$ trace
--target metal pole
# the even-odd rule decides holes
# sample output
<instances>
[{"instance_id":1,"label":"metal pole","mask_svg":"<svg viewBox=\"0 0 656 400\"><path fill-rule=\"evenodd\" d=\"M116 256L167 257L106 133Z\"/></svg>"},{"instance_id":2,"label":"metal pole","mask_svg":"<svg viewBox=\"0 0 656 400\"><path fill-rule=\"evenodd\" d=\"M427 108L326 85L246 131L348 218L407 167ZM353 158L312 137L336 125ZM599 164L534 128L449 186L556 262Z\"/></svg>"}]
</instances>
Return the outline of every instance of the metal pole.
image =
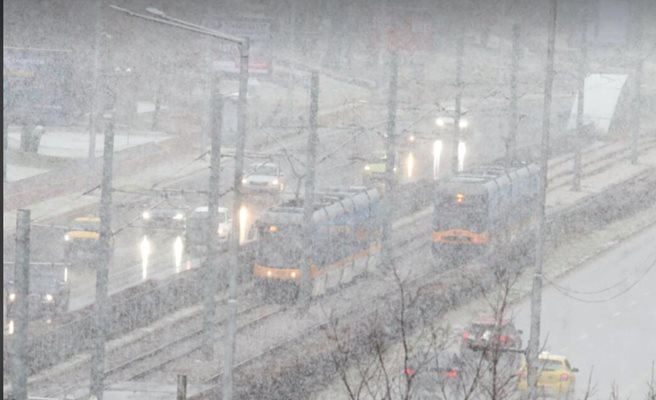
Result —
<instances>
[{"instance_id":1,"label":"metal pole","mask_svg":"<svg viewBox=\"0 0 656 400\"><path fill-rule=\"evenodd\" d=\"M16 249L15 274L14 278L16 294L14 307L15 311L15 324L13 336L13 346L14 350L13 364L11 369L12 385L12 398L19 400L27 400L27 338L28 334L29 286L30 250L30 223L31 215L30 210L19 209L17 216L16 241Z\"/></svg>"},{"instance_id":2,"label":"metal pole","mask_svg":"<svg viewBox=\"0 0 656 400\"><path fill-rule=\"evenodd\" d=\"M114 122L113 115L105 115L106 127L104 142L103 163L103 172L101 188L99 241L100 253L95 260L96 276L95 314L96 332L96 339L94 345L91 362L90 395L95 396L98 400L102 400L103 396L105 353L105 345L108 326L107 316L108 312L108 270L110 258L111 218L111 200L114 138Z\"/></svg>"},{"instance_id":3,"label":"metal pole","mask_svg":"<svg viewBox=\"0 0 656 400\"><path fill-rule=\"evenodd\" d=\"M222 135L222 121L223 99L217 87L217 81L213 73L211 89L211 113L210 126L211 148L208 203L208 224L207 251L206 255L203 282L205 290L204 297L204 312L203 325L204 329L203 346L205 356L209 360L214 358L214 340L216 336L215 327L216 305L215 296L218 290L217 286L218 272L218 215L221 141Z\"/></svg>"},{"instance_id":4,"label":"metal pole","mask_svg":"<svg viewBox=\"0 0 656 400\"><path fill-rule=\"evenodd\" d=\"M240 212L242 204L242 181L246 135L247 97L249 57L249 39L245 38L240 45L240 71L237 127L238 131L235 159L235 167L233 203L233 214L232 229L229 244L229 254L230 266L228 296L228 320L226 337L223 382L223 400L231 400L233 393L233 373L237 308L237 274L239 258L240 236Z\"/></svg>"},{"instance_id":5,"label":"metal pole","mask_svg":"<svg viewBox=\"0 0 656 400\"><path fill-rule=\"evenodd\" d=\"M91 166L95 165L96 133L96 116L98 104L99 73L100 65L100 39L102 32L102 8L103 0L97 0L96 21L96 25L94 41L94 54L92 91L90 101L89 130L89 138L88 159Z\"/></svg>"},{"instance_id":6,"label":"metal pole","mask_svg":"<svg viewBox=\"0 0 656 400\"><path fill-rule=\"evenodd\" d=\"M396 116L397 100L398 78L398 57L396 49L392 49L390 56L390 76L388 106L387 136L386 145L385 184L384 210L382 228L382 247L380 265L386 269L391 267L391 244L392 222L392 215L394 192L396 184L396 175L394 170L396 163L396 149L395 145L396 139Z\"/></svg>"},{"instance_id":7,"label":"metal pole","mask_svg":"<svg viewBox=\"0 0 656 400\"><path fill-rule=\"evenodd\" d=\"M642 14L643 10L642 0L637 0L637 6L636 15L637 19L636 24L636 28L635 53L636 61L634 97L633 116L633 123L631 147L631 164L636 165L638 162L638 141L640 130L641 87L643 63L642 52L643 20Z\"/></svg>"},{"instance_id":8,"label":"metal pole","mask_svg":"<svg viewBox=\"0 0 656 400\"><path fill-rule=\"evenodd\" d=\"M6 112L4 114L5 118L3 118L3 183L6 184L7 182L7 173L8 141L8 137L9 133L8 130L9 124Z\"/></svg>"},{"instance_id":9,"label":"metal pole","mask_svg":"<svg viewBox=\"0 0 656 400\"><path fill-rule=\"evenodd\" d=\"M536 396L537 366L537 360L540 343L540 337L542 277L545 247L545 240L546 218L545 212L546 206L547 175L549 148L550 119L552 98L552 89L554 77L554 67L555 35L557 15L557 0L551 0L550 7L547 55L543 113L543 121L541 145L540 176L540 181L538 203L538 216L539 220L537 232L536 257L536 269L534 274L531 297L531 314L530 335L528 345L528 369L527 379L529 387L530 400L535 400Z\"/></svg>"},{"instance_id":10,"label":"metal pole","mask_svg":"<svg viewBox=\"0 0 656 400\"><path fill-rule=\"evenodd\" d=\"M319 75L318 71L312 71L311 80L311 90L309 124L309 131L307 147L306 171L304 201L304 229L303 236L305 253L301 267L301 278L300 299L301 305L308 306L310 302L312 286L311 281L311 270L313 251L313 239L314 229L313 225L315 181L315 174L317 135L317 122L319 95Z\"/></svg>"},{"instance_id":11,"label":"metal pole","mask_svg":"<svg viewBox=\"0 0 656 400\"><path fill-rule=\"evenodd\" d=\"M513 162L517 160L517 142L518 120L518 79L520 52L520 48L519 44L520 38L520 24L515 17L512 28L512 47L511 64L510 87L510 111L509 132L508 145L506 157L506 166L509 167Z\"/></svg>"},{"instance_id":12,"label":"metal pole","mask_svg":"<svg viewBox=\"0 0 656 400\"><path fill-rule=\"evenodd\" d=\"M576 126L577 136L575 142L574 169L573 185L572 189L575 191L581 191L582 165L582 149L584 133L584 123L585 87L585 83L587 64L587 9L584 8L583 13L582 22L581 53L579 63L578 92L577 105L577 111ZM588 6L584 3L583 7Z\"/></svg>"},{"instance_id":13,"label":"metal pole","mask_svg":"<svg viewBox=\"0 0 656 400\"><path fill-rule=\"evenodd\" d=\"M458 153L460 137L461 101L463 83L462 82L462 68L464 48L464 28L461 27L459 32L457 41L456 68L456 90L455 107L454 130L454 134L452 150L453 151L452 158L452 173L455 174L459 171L459 160Z\"/></svg>"},{"instance_id":14,"label":"metal pole","mask_svg":"<svg viewBox=\"0 0 656 400\"><path fill-rule=\"evenodd\" d=\"M186 400L187 398L187 376L185 375L179 375L181 374L177 375L177 391L176 400Z\"/></svg>"}]
</instances>

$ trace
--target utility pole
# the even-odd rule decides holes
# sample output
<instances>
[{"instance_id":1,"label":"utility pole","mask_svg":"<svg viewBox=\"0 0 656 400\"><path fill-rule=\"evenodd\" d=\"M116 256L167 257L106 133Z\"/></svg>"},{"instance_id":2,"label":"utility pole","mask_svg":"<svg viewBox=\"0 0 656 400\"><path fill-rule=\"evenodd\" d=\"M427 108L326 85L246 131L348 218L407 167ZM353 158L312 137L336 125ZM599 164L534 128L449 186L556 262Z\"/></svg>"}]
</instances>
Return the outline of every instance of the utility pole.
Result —
<instances>
[{"instance_id":1,"label":"utility pole","mask_svg":"<svg viewBox=\"0 0 656 400\"><path fill-rule=\"evenodd\" d=\"M14 279L16 290L15 307L15 324L13 336L13 364L11 369L12 385L12 399L21 400L27 400L27 339L28 335L29 285L30 251L30 226L31 214L30 210L19 209L17 215L15 269L15 274Z\"/></svg>"},{"instance_id":2,"label":"utility pole","mask_svg":"<svg viewBox=\"0 0 656 400\"><path fill-rule=\"evenodd\" d=\"M104 116L106 123L103 157L103 173L101 186L99 239L100 251L95 260L96 274L95 314L96 336L91 360L90 395L94 396L99 400L103 400L103 394L105 358L105 345L108 326L108 273L110 258L111 223L112 181L114 134L114 119L111 113Z\"/></svg>"},{"instance_id":3,"label":"utility pole","mask_svg":"<svg viewBox=\"0 0 656 400\"><path fill-rule=\"evenodd\" d=\"M177 375L177 381L176 400L186 400L187 398L187 375L184 375L181 374Z\"/></svg>"},{"instance_id":4,"label":"utility pole","mask_svg":"<svg viewBox=\"0 0 656 400\"><path fill-rule=\"evenodd\" d=\"M93 73L92 91L90 99L89 130L89 138L88 159L90 166L94 167L95 163L96 135L96 116L98 105L99 76L100 62L100 49L102 30L102 8L103 0L97 0L96 19L96 23L94 39L94 46Z\"/></svg>"},{"instance_id":5,"label":"utility pole","mask_svg":"<svg viewBox=\"0 0 656 400\"><path fill-rule=\"evenodd\" d=\"M464 47L464 27L460 26L459 30L457 42L456 67L456 90L455 107L454 132L452 162L452 173L457 174L459 170L459 148L460 136L461 104L462 88L463 84L462 79L462 70Z\"/></svg>"},{"instance_id":6,"label":"utility pole","mask_svg":"<svg viewBox=\"0 0 656 400\"><path fill-rule=\"evenodd\" d=\"M3 187L7 182L7 167L8 145L8 128L9 124L6 112L3 113L6 118L3 118ZM5 190L5 194L7 194L6 192Z\"/></svg>"},{"instance_id":7,"label":"utility pole","mask_svg":"<svg viewBox=\"0 0 656 400\"><path fill-rule=\"evenodd\" d=\"M394 192L396 184L396 172L395 174L396 156L396 124L397 95L398 85L398 56L396 48L393 48L390 55L390 76L388 106L387 134L386 143L385 185L384 208L384 214L382 226L382 240L381 265L385 268L391 267L391 244L392 222L392 212L394 200Z\"/></svg>"},{"instance_id":8,"label":"utility pole","mask_svg":"<svg viewBox=\"0 0 656 400\"><path fill-rule=\"evenodd\" d=\"M638 140L640 132L640 127L641 123L640 119L641 99L641 87L643 63L642 50L643 28L643 18L642 14L643 10L643 5L642 0L638 0L635 2L637 7L636 14L637 19L636 24L635 53L636 61L635 68L635 82L633 108L633 123L631 149L631 164L635 166L638 162Z\"/></svg>"},{"instance_id":9,"label":"utility pole","mask_svg":"<svg viewBox=\"0 0 656 400\"><path fill-rule=\"evenodd\" d=\"M218 80L213 72L211 79L212 84L210 89L211 97L210 135L211 139L211 147L208 204L208 225L207 250L205 262L203 283L205 291L204 296L203 335L203 352L208 360L214 359L214 341L216 336L216 305L215 296L218 290L217 286L218 280L218 214L220 171L220 162L222 131L222 121L223 99L217 86Z\"/></svg>"},{"instance_id":10,"label":"utility pole","mask_svg":"<svg viewBox=\"0 0 656 400\"><path fill-rule=\"evenodd\" d=\"M537 230L536 257L536 269L534 274L531 297L531 315L530 334L528 346L528 367L527 380L529 388L530 400L536 400L537 363L540 341L540 331L543 269L545 246L546 214L545 215L549 147L550 120L554 74L555 35L557 16L557 0L551 0L550 4L547 54L543 114L542 136L541 140L540 179L539 193L537 209L539 220Z\"/></svg>"},{"instance_id":11,"label":"utility pole","mask_svg":"<svg viewBox=\"0 0 656 400\"><path fill-rule=\"evenodd\" d=\"M309 306L311 295L312 286L311 281L311 270L314 241L314 226L313 222L314 206L315 178L316 151L317 139L317 122L319 95L319 75L318 71L312 71L310 89L310 103L309 130L307 146L305 186L304 199L304 228L303 236L305 253L303 258L301 274L300 302L303 307Z\"/></svg>"},{"instance_id":12,"label":"utility pole","mask_svg":"<svg viewBox=\"0 0 656 400\"><path fill-rule=\"evenodd\" d=\"M249 38L244 38L239 45L240 55L240 66L237 128L238 132L235 159L235 172L233 186L233 209L232 228L229 240L229 257L230 265L228 295L228 320L226 336L223 381L223 400L231 400L233 395L233 373L237 309L237 273L239 266L240 232L241 232L240 214L242 203L242 182L246 136L247 96L249 57Z\"/></svg>"},{"instance_id":13,"label":"utility pole","mask_svg":"<svg viewBox=\"0 0 656 400\"><path fill-rule=\"evenodd\" d=\"M510 167L517 159L517 142L518 120L518 79L520 55L520 25L517 17L514 17L512 28L512 45L511 64L510 87L510 109L509 134L506 158L506 167ZM520 6L518 1L514 1L515 9Z\"/></svg>"},{"instance_id":14,"label":"utility pole","mask_svg":"<svg viewBox=\"0 0 656 400\"><path fill-rule=\"evenodd\" d=\"M574 169L573 185L572 189L577 192L581 190L582 168L582 150L584 135L584 118L585 92L585 84L587 65L587 2L584 0L583 4L581 30L581 52L579 60L577 108L576 129L577 134L575 142Z\"/></svg>"},{"instance_id":15,"label":"utility pole","mask_svg":"<svg viewBox=\"0 0 656 400\"><path fill-rule=\"evenodd\" d=\"M286 122L287 120L286 127L291 127L294 119L294 96L295 82L294 69L292 64L290 61L289 68L289 75L287 91L287 105L286 109L287 115ZM290 53L295 54L296 46L295 48L296 38L296 13L295 0L291 0L289 3L289 16L290 20L289 24L290 34L289 39L290 47Z\"/></svg>"},{"instance_id":16,"label":"utility pole","mask_svg":"<svg viewBox=\"0 0 656 400\"><path fill-rule=\"evenodd\" d=\"M3 189L7 181L7 167L8 145L8 135L9 121L11 117L9 111L9 100L8 98L10 94L8 80L6 76L6 72L3 67ZM6 195L6 187L4 191Z\"/></svg>"}]
</instances>

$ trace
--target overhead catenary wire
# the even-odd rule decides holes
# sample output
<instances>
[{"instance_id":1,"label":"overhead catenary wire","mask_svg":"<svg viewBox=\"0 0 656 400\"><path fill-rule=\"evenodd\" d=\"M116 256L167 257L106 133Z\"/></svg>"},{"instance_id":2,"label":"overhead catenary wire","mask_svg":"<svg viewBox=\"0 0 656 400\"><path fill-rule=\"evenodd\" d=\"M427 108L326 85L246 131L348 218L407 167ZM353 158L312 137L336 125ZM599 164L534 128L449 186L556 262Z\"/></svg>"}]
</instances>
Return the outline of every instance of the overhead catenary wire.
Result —
<instances>
[{"instance_id":1,"label":"overhead catenary wire","mask_svg":"<svg viewBox=\"0 0 656 400\"><path fill-rule=\"evenodd\" d=\"M611 301L620 297L626 294L645 278L650 271L656 266L656 257L640 275L635 281L630 284L624 289L616 294L606 298L600 299L587 299L576 296L571 293L581 294L563 287L559 285L555 282L545 277L542 277L555 288L559 292L570 299L583 303L603 303ZM600 293L608 290L606 289L617 287L621 283L617 283L599 292ZM620 282L627 281L625 279Z\"/></svg>"}]
</instances>

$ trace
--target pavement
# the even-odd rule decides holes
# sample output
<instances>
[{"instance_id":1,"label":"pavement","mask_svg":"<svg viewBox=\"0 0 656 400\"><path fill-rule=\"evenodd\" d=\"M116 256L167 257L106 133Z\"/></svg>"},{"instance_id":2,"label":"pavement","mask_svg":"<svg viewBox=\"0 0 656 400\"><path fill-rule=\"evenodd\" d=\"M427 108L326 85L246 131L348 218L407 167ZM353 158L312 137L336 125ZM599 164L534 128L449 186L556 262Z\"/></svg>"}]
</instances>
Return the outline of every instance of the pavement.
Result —
<instances>
[{"instance_id":1,"label":"pavement","mask_svg":"<svg viewBox=\"0 0 656 400\"><path fill-rule=\"evenodd\" d=\"M653 308L646 298L653 297L653 281L656 275L649 265L654 262L653 241L656 218L656 207L650 207L634 215L612 223L600 229L563 244L547 255L544 266L544 274L549 280L544 285L543 300L542 338L547 342L547 349L567 355L580 369L577 396L584 392L584 386L593 365L597 388L603 388L602 395L594 398L606 398L614 378L620 379L622 399L629 392L636 398L644 397L647 376L654 354L650 331L653 324ZM636 166L627 161L583 181L587 197L618 182L656 168L656 150L652 149ZM529 330L528 320L529 298L534 269L528 267L513 286L509 300L513 308L509 314L514 317L518 328L523 330L525 344ZM490 315L490 298L483 295L447 313L439 322L439 328L458 334L458 327L464 327L475 315ZM317 400L349 399L340 376L313 396ZM552 209L563 208L581 199L576 196L563 196L562 193L573 193L568 185L548 194L547 201ZM357 385L361 380L361 369L356 365L346 371L350 384ZM394 344L387 354L391 360L403 360L401 344ZM410 336L408 343L418 348L425 339L426 331ZM638 364L627 363L630 354L640 354ZM456 343L446 350L456 351L459 341L455 337L449 344ZM629 325L638 327L626 338L624 333ZM385 365L392 371L396 361ZM630 296L624 296L622 291L634 291ZM613 303L609 301L616 296L623 296ZM398 364L396 370L402 371L403 367ZM596 306L594 312L589 311L591 306Z\"/></svg>"}]
</instances>

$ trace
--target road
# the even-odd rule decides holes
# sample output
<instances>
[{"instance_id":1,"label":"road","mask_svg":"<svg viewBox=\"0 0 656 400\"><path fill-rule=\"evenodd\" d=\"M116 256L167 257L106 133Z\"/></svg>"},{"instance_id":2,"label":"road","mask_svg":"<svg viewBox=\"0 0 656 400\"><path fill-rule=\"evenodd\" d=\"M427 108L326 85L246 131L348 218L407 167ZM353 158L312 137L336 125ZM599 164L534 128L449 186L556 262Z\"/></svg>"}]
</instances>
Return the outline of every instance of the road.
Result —
<instances>
[{"instance_id":1,"label":"road","mask_svg":"<svg viewBox=\"0 0 656 400\"><path fill-rule=\"evenodd\" d=\"M176 254L175 243L179 234L164 231L147 241L150 255L144 260L144 238L141 228L140 216L147 201L142 196L114 192L113 230L121 229L115 237L115 248L110 267L110 294L150 279L161 279L176 273L189 265L184 254ZM321 128L319 132L317 177L318 189L344 185L360 185L364 161L374 150L384 150L384 139L380 133L385 129L385 108L372 105L364 124L372 129ZM464 165L476 161L501 157L505 152L504 143L507 100L497 98L488 98L481 101L470 100L468 117L472 123L473 134L467 143ZM298 178L304 171L306 132L280 139L270 136L263 154L280 163L286 178L286 196L293 196L299 183ZM32 241L32 261L59 261L63 259L63 230L34 227ZM94 302L95 271L83 268L69 271L69 276L72 288L69 310L74 310ZM193 191L207 190L208 171L206 167L178 179L173 179L159 186ZM221 192L229 192L219 201L222 206L232 207L231 189L234 173L234 159L226 156L222 161ZM249 210L247 225L252 224L261 211L278 200L272 197L246 196L246 206ZM432 157L430 149L415 149L416 169L422 169L409 180L431 176L429 165L434 161L418 159ZM437 176L449 175L452 147L450 137L444 137ZM417 111L399 112L397 127L399 132L412 127L418 116ZM541 104L540 99L527 97L522 103L521 114L539 115ZM539 132L539 119L524 118L519 125L522 132ZM205 204L204 195L192 194L186 196L190 208ZM536 142L537 135L527 134L519 139L519 146ZM558 110L566 110L570 104L565 96L555 103ZM56 216L47 223L67 225L70 221ZM245 166L263 161L261 157L247 157ZM11 246L5 246L5 257L12 260ZM415 129L430 129L428 125L419 124ZM433 123L431 115L423 119ZM257 132L261 136L271 135L264 132ZM247 147L247 153L251 154L254 149ZM407 157L400 162L407 163Z\"/></svg>"},{"instance_id":2,"label":"road","mask_svg":"<svg viewBox=\"0 0 656 400\"><path fill-rule=\"evenodd\" d=\"M656 341L653 336L656 331L656 248L653 241L656 236L656 225L651 227L612 249L590 260L570 275L545 288L542 299L542 329L541 338L546 350L567 356L572 364L580 369L577 378L577 395L583 395L589 375L592 371L592 381L596 388L595 398L610 398L611 387L614 383L619 390L620 398L641 399L645 397L653 363L656 359ZM530 303L528 299L519 304L515 312L516 325L527 335L529 331Z\"/></svg>"}]
</instances>

